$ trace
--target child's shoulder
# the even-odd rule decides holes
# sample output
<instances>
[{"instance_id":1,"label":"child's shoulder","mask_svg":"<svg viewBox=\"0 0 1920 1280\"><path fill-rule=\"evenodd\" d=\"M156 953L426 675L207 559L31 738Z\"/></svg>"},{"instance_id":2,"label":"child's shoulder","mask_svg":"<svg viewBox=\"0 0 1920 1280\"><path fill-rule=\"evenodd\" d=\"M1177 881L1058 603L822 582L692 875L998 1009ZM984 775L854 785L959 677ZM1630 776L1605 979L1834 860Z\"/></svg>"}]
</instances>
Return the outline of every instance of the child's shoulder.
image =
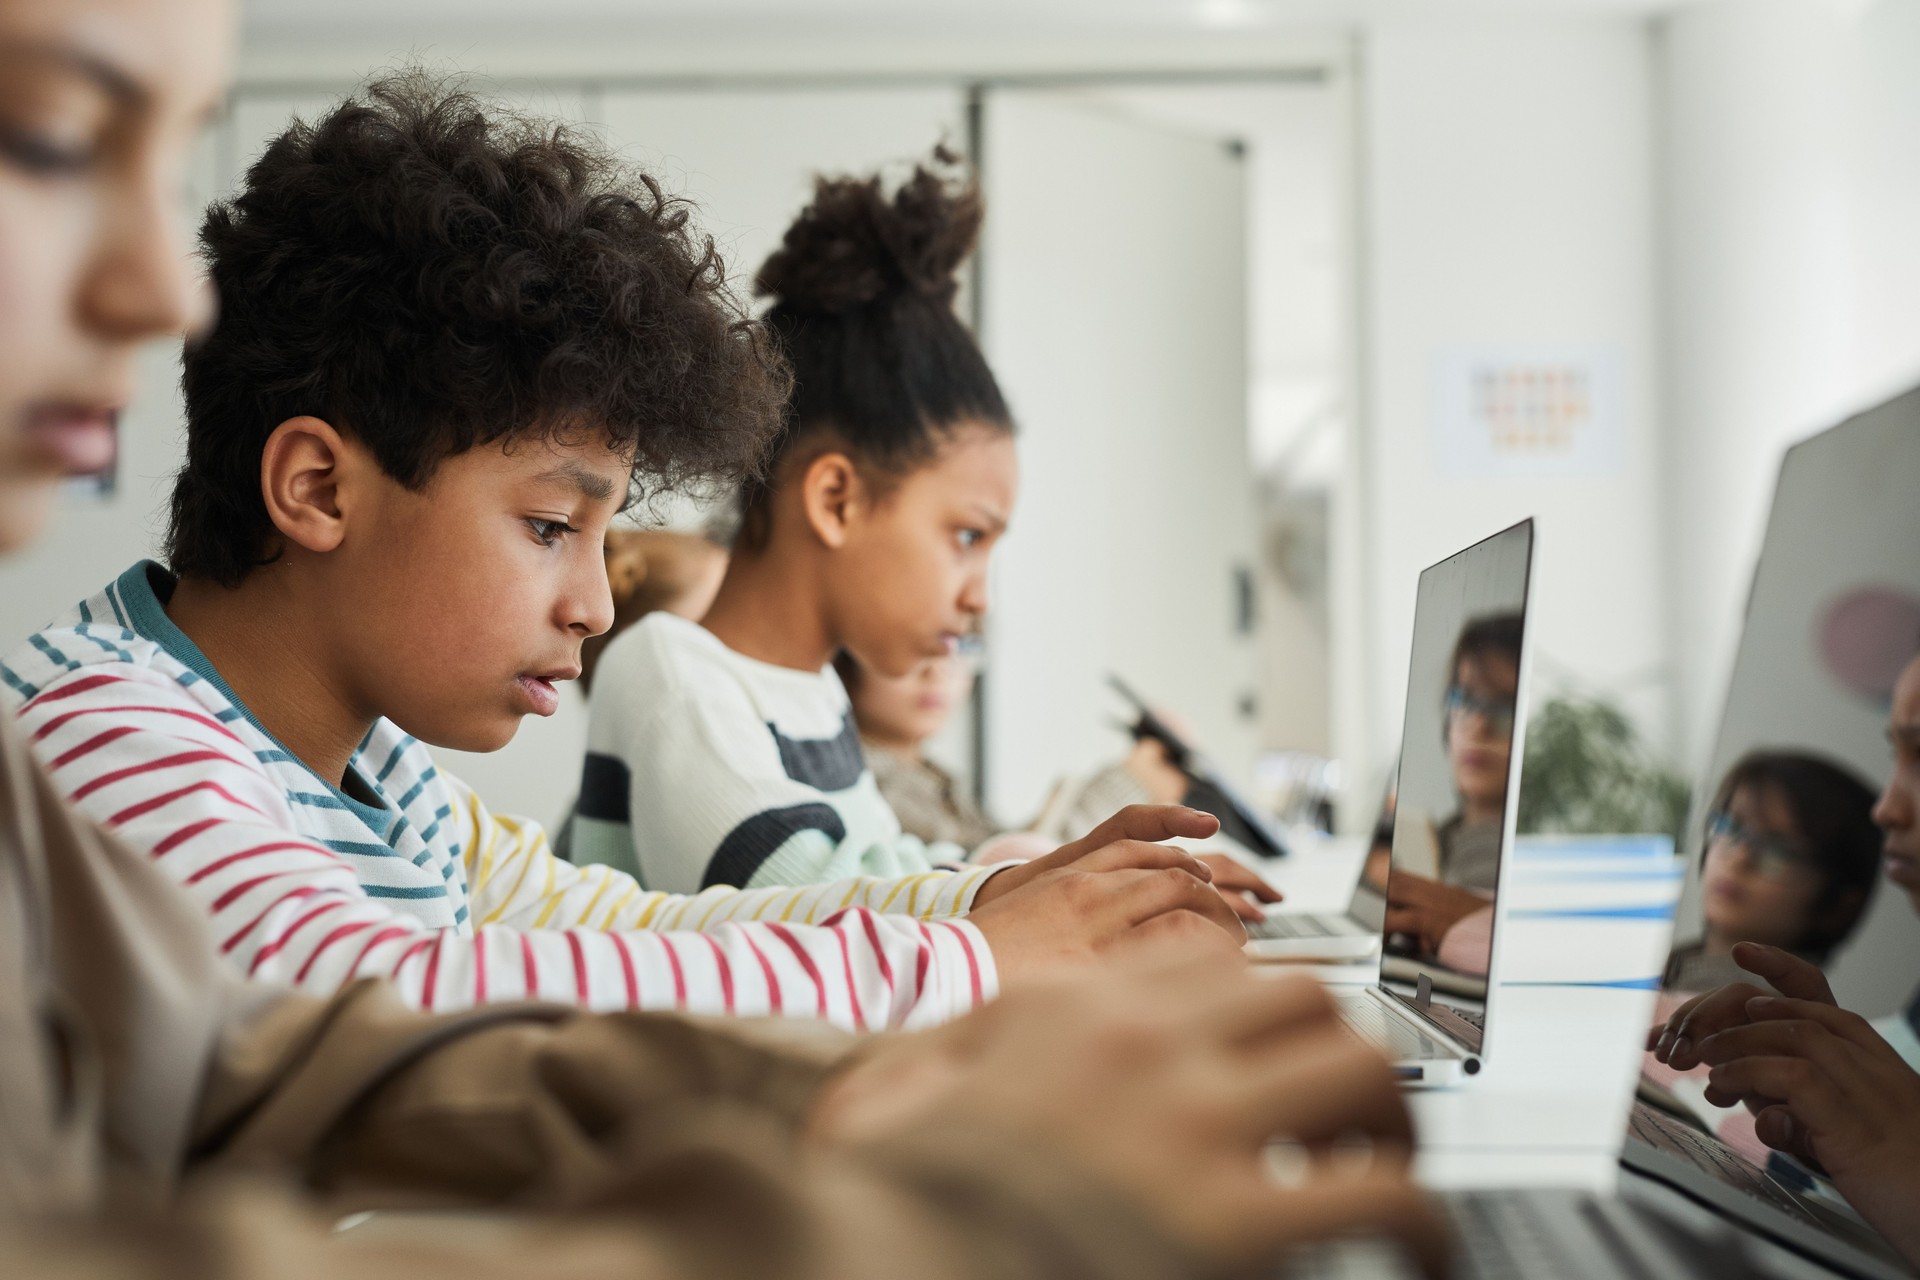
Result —
<instances>
[{"instance_id":1,"label":"child's shoulder","mask_svg":"<svg viewBox=\"0 0 1920 1280\"><path fill-rule=\"evenodd\" d=\"M611 641L603 653L595 674L595 690L603 686L653 701L670 692L693 691L719 683L732 684L739 682L738 658L719 638L696 622L664 611L656 611L639 620Z\"/></svg>"},{"instance_id":2,"label":"child's shoulder","mask_svg":"<svg viewBox=\"0 0 1920 1280\"><path fill-rule=\"evenodd\" d=\"M0 657L0 693L17 707L57 687L70 687L74 681L90 677L117 677L178 686L182 691L199 680L197 675L167 652L161 645L130 627L109 592L101 592L75 606Z\"/></svg>"}]
</instances>

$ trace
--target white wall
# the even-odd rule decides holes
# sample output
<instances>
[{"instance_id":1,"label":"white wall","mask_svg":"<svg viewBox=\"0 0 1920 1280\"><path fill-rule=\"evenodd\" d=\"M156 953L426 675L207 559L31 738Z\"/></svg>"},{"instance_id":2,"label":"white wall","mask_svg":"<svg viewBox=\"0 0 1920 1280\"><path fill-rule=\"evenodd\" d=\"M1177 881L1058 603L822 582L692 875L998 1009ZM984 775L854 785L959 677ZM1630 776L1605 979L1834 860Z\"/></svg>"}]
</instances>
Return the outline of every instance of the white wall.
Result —
<instances>
[{"instance_id":1,"label":"white wall","mask_svg":"<svg viewBox=\"0 0 1920 1280\"><path fill-rule=\"evenodd\" d=\"M1645 23L1622 18L1566 17L1445 22L1381 21L1368 30L1364 74L1366 387L1364 545L1368 591L1369 756L1350 786L1374 786L1397 753L1418 570L1523 516L1540 516L1535 672L1544 687L1560 676L1619 695L1657 741L1666 732L1662 514L1659 503L1651 46ZM1611 474L1524 479L1446 476L1432 447L1437 361L1448 348L1537 343L1587 344L1617 351L1623 382L1624 462Z\"/></svg>"},{"instance_id":2,"label":"white wall","mask_svg":"<svg viewBox=\"0 0 1920 1280\"><path fill-rule=\"evenodd\" d=\"M1920 379L1920 4L1918 0L1844 6L1812 0L1740 0L1686 9L1665 21L1658 42L1657 81L1663 101L1666 328L1671 356L1667 406L1674 427L1664 478L1675 538L1669 589L1674 648L1682 678L1681 739L1688 762L1704 763L1720 714L1745 599L1784 445Z\"/></svg>"}]
</instances>

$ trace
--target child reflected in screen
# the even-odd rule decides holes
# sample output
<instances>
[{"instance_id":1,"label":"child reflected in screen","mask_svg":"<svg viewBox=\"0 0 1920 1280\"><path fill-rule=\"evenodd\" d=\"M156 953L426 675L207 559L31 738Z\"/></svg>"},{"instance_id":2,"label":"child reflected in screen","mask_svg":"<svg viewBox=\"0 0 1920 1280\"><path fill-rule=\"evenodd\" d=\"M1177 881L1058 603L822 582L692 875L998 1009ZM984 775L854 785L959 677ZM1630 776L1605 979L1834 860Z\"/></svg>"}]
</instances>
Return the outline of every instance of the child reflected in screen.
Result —
<instances>
[{"instance_id":1,"label":"child reflected in screen","mask_svg":"<svg viewBox=\"0 0 1920 1280\"><path fill-rule=\"evenodd\" d=\"M1473 976L1485 976L1490 966L1492 910L1503 837L1524 621L1519 613L1499 613L1472 619L1463 629L1450 658L1441 729L1456 805L1451 815L1438 822L1412 815L1404 833L1396 827L1394 864L1388 894L1387 929L1417 956Z\"/></svg>"},{"instance_id":2,"label":"child reflected in screen","mask_svg":"<svg viewBox=\"0 0 1920 1280\"><path fill-rule=\"evenodd\" d=\"M894 810L904 831L929 843L944 842L975 850L1000 837L982 856L1028 856L1084 834L1113 812L1129 804L1179 804L1190 789L1187 776L1168 760L1164 747L1156 740L1141 739L1124 759L1087 777L1061 780L1039 817L1024 831L1004 833L946 771L928 757L925 748L970 696L976 675L976 659L964 646L959 653L928 659L903 676L890 676L866 667L844 649L833 664L848 692L862 746L883 797Z\"/></svg>"},{"instance_id":3,"label":"child reflected in screen","mask_svg":"<svg viewBox=\"0 0 1920 1280\"><path fill-rule=\"evenodd\" d=\"M1871 898L1879 869L1881 836L1872 819L1874 792L1850 771L1808 754L1784 751L1750 753L1733 766L1722 781L1705 822L1700 883L1704 933L1697 943L1674 952L1664 981L1667 988L1696 993L1749 977L1730 958L1735 943L1752 942L1778 947L1820 966L1855 928Z\"/></svg>"}]
</instances>

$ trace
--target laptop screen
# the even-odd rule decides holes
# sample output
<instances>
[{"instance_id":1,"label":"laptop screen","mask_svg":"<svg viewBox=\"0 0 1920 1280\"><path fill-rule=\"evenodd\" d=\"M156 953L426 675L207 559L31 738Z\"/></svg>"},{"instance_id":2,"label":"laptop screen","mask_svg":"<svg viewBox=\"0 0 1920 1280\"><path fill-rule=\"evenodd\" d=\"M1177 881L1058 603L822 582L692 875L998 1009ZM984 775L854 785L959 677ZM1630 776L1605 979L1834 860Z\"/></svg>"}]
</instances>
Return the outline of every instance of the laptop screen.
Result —
<instances>
[{"instance_id":1,"label":"laptop screen","mask_svg":"<svg viewBox=\"0 0 1920 1280\"><path fill-rule=\"evenodd\" d=\"M1463 1012L1481 1028L1494 951L1495 901L1502 861L1512 837L1521 743L1523 661L1533 541L1531 520L1494 535L1426 569L1419 580L1384 923L1382 983L1400 995L1427 978L1436 1001Z\"/></svg>"}]
</instances>

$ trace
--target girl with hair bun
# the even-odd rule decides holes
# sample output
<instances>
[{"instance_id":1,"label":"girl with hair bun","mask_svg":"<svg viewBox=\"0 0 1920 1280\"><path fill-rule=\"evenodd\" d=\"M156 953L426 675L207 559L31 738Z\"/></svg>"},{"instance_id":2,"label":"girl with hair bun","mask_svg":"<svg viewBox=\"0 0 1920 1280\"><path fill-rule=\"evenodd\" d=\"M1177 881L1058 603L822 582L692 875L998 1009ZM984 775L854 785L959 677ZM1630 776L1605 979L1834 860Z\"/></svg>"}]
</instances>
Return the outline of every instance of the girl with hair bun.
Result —
<instances>
[{"instance_id":1,"label":"girl with hair bun","mask_svg":"<svg viewBox=\"0 0 1920 1280\"><path fill-rule=\"evenodd\" d=\"M979 190L953 157L942 150L891 191L878 176L824 179L759 274L758 293L772 302L764 321L793 367L793 388L783 427L761 473L741 491L741 522L723 585L701 623L656 613L617 637L603 653L592 694L588 758L571 846L574 857L629 866L651 888L809 884L862 874L892 877L930 871L968 857L966 850L905 835L865 760L846 691L830 662L844 650L868 670L896 677L961 648L987 608L987 562L1011 519L1019 481L1011 413L978 344L953 310L960 266L973 250L984 216ZM1255 879L1241 868L1214 866L1217 886Z\"/></svg>"}]
</instances>

